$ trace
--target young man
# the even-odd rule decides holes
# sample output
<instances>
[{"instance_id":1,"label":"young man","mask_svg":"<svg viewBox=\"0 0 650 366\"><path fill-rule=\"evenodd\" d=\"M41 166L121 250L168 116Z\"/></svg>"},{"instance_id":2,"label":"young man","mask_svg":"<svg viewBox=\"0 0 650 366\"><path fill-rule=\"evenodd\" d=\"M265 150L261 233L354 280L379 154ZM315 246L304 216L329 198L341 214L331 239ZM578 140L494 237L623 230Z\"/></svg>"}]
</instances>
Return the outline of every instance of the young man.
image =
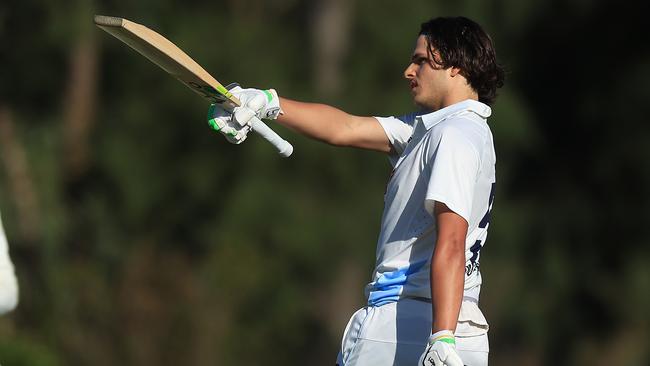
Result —
<instances>
[{"instance_id":1,"label":"young man","mask_svg":"<svg viewBox=\"0 0 650 366\"><path fill-rule=\"evenodd\" d=\"M377 250L377 260L372 282L367 285L368 305L354 314L345 330L337 362L339 366L392 365L487 365L488 354L487 323L478 307L481 278L479 270L479 253L486 239L495 185L495 156L492 135L486 120L491 114L490 104L495 100L497 88L503 86L503 71L497 62L491 39L475 22L463 17L433 19L423 24L409 65L404 72L419 111L405 116L384 118L354 116L327 105L300 102L278 97L275 90L233 89L233 93L242 100L244 106L230 113L219 109L209 117L210 126L224 134L231 143L242 143L250 129L248 122L253 115L271 119L306 136L334 145L363 148L387 153L394 168L388 184Z\"/></svg>"}]
</instances>

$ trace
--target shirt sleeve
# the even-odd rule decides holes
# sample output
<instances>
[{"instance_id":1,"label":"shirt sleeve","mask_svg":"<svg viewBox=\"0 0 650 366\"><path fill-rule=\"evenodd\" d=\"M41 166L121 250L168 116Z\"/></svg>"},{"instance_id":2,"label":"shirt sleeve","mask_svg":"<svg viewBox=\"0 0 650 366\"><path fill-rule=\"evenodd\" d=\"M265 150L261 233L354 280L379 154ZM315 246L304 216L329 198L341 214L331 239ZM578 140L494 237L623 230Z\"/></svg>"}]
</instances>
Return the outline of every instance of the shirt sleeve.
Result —
<instances>
[{"instance_id":1,"label":"shirt sleeve","mask_svg":"<svg viewBox=\"0 0 650 366\"><path fill-rule=\"evenodd\" d=\"M391 163L395 160L403 153L408 143L413 132L413 127L416 115L415 113L405 115L396 117L375 117L383 128L395 152L395 153L391 158Z\"/></svg>"},{"instance_id":2,"label":"shirt sleeve","mask_svg":"<svg viewBox=\"0 0 650 366\"><path fill-rule=\"evenodd\" d=\"M433 151L430 162L432 168L425 198L425 208L433 216L435 201L443 203L451 210L461 216L469 223L475 187L480 165L480 159L478 151L471 141L458 129L448 126L441 134L439 140L431 139L431 151Z\"/></svg>"}]
</instances>

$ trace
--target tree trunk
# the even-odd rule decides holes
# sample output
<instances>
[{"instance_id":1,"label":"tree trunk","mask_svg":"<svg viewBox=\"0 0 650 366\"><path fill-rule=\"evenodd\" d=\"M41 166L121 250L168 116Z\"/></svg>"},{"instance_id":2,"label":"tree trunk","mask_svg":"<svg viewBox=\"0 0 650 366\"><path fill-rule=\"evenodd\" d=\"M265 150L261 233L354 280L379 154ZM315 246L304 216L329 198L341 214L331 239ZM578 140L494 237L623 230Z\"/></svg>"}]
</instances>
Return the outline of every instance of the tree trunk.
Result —
<instances>
[{"instance_id":1,"label":"tree trunk","mask_svg":"<svg viewBox=\"0 0 650 366\"><path fill-rule=\"evenodd\" d=\"M29 173L29 165L24 147L17 136L11 111L9 107L5 105L0 105L0 148L2 152L2 160L6 168L9 187L16 208L17 220L20 232L20 241L33 246L41 237L41 224L40 213L37 196L34 187L33 181Z\"/></svg>"},{"instance_id":2,"label":"tree trunk","mask_svg":"<svg viewBox=\"0 0 650 366\"><path fill-rule=\"evenodd\" d=\"M316 77L316 90L323 95L331 96L341 91L343 84L342 64L348 52L349 46L349 35L352 22L354 0L319 0L316 5L311 29L312 33L314 50L314 69Z\"/></svg>"}]
</instances>

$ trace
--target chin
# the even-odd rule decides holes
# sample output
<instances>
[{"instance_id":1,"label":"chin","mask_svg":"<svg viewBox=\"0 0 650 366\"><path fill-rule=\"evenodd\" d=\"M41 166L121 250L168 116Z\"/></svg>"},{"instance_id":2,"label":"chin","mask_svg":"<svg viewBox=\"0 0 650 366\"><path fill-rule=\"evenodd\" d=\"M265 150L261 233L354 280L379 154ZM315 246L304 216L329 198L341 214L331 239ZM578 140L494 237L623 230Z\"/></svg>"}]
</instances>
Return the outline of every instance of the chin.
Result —
<instances>
[{"instance_id":1,"label":"chin","mask_svg":"<svg viewBox=\"0 0 650 366\"><path fill-rule=\"evenodd\" d=\"M432 110L431 103L429 103L425 100L422 100L416 96L413 99L414 104L421 110L427 111Z\"/></svg>"},{"instance_id":2,"label":"chin","mask_svg":"<svg viewBox=\"0 0 650 366\"><path fill-rule=\"evenodd\" d=\"M414 95L413 98L414 104L419 108L424 111L434 111L440 108L439 105L439 101L434 98L430 96L427 98L426 96L419 94L421 95Z\"/></svg>"}]
</instances>

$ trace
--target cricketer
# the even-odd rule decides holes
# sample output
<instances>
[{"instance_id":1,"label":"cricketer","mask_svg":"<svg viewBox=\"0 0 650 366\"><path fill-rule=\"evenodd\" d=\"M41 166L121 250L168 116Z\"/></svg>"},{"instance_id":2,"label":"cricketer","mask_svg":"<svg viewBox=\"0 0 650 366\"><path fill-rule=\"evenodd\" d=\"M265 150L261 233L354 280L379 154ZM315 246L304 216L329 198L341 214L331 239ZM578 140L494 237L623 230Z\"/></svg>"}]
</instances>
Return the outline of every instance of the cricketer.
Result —
<instances>
[{"instance_id":1,"label":"cricketer","mask_svg":"<svg viewBox=\"0 0 650 366\"><path fill-rule=\"evenodd\" d=\"M355 116L328 105L302 102L279 97L275 90L233 88L231 92L243 103L232 112L213 107L208 123L233 143L242 143L250 130L249 122L253 117L270 119L308 137L333 145L362 148L387 154L393 169L387 187L376 254L376 263L371 282L366 287L367 305L353 314L343 334L337 365L344 366L422 365L483 366L488 364L488 324L479 307L479 297L482 279L479 267L480 253L486 241L495 189L495 153L492 134L487 121L498 89L504 84L504 71L498 63L492 40L478 23L464 17L437 17L422 24L410 61L403 73L418 111L406 115L389 117Z\"/></svg>"}]
</instances>

